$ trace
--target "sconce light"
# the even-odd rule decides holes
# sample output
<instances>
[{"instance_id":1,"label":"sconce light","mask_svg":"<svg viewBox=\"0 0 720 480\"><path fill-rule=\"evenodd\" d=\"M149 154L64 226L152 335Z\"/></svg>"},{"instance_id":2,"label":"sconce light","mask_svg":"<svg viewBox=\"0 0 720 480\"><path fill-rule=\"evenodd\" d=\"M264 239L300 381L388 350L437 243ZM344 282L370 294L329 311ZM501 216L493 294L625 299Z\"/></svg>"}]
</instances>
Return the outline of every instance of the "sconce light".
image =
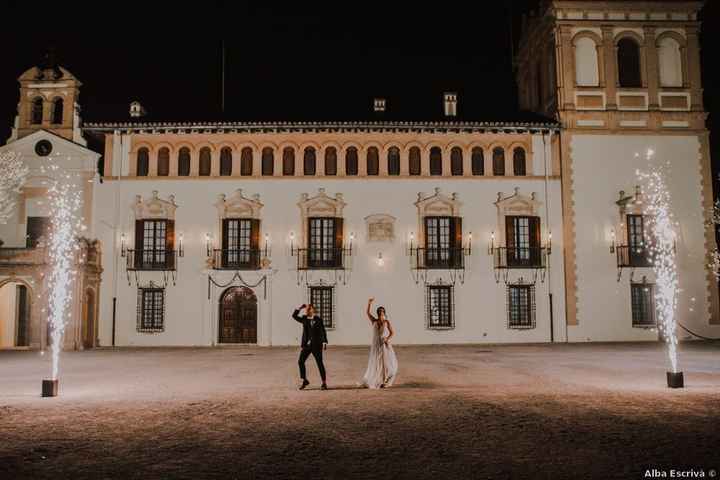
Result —
<instances>
[{"instance_id":1,"label":"sconce light","mask_svg":"<svg viewBox=\"0 0 720 480\"><path fill-rule=\"evenodd\" d=\"M182 232L180 232L178 242L178 256L182 258L183 256L184 258L184 249L183 245L184 235Z\"/></svg>"},{"instance_id":2,"label":"sconce light","mask_svg":"<svg viewBox=\"0 0 720 480\"><path fill-rule=\"evenodd\" d=\"M490 243L488 249L488 253L489 255L493 255L494 254L495 246L494 247L495 239L495 233L496 232L492 231L490 237Z\"/></svg>"},{"instance_id":3,"label":"sconce light","mask_svg":"<svg viewBox=\"0 0 720 480\"><path fill-rule=\"evenodd\" d=\"M472 253L472 244L473 236L472 232L469 232L468 237L468 239L466 249L468 254L471 255Z\"/></svg>"},{"instance_id":4,"label":"sconce light","mask_svg":"<svg viewBox=\"0 0 720 480\"><path fill-rule=\"evenodd\" d=\"M294 231L290 231L289 235L290 249L290 254L293 256L297 253L295 247L295 233Z\"/></svg>"},{"instance_id":5,"label":"sconce light","mask_svg":"<svg viewBox=\"0 0 720 480\"><path fill-rule=\"evenodd\" d=\"M415 236L414 232L410 231L408 238L407 253L409 255L413 255L415 251Z\"/></svg>"},{"instance_id":6,"label":"sconce light","mask_svg":"<svg viewBox=\"0 0 720 480\"><path fill-rule=\"evenodd\" d=\"M610 252L611 254L615 253L616 241L616 233L614 229L612 229L611 232L611 239Z\"/></svg>"},{"instance_id":7,"label":"sconce light","mask_svg":"<svg viewBox=\"0 0 720 480\"><path fill-rule=\"evenodd\" d=\"M377 258L377 264L379 267L383 267L384 265L384 260L382 254L382 252L379 252Z\"/></svg>"},{"instance_id":8,"label":"sconce light","mask_svg":"<svg viewBox=\"0 0 720 480\"><path fill-rule=\"evenodd\" d=\"M547 253L549 256L552 252L552 233L553 232L549 231L548 236Z\"/></svg>"},{"instance_id":9,"label":"sconce light","mask_svg":"<svg viewBox=\"0 0 720 480\"><path fill-rule=\"evenodd\" d=\"M264 255L267 256L269 251L270 241L269 234L267 233L265 233L264 238Z\"/></svg>"},{"instance_id":10,"label":"sconce light","mask_svg":"<svg viewBox=\"0 0 720 480\"><path fill-rule=\"evenodd\" d=\"M349 249L352 251L353 244L355 237L354 231L350 233Z\"/></svg>"},{"instance_id":11,"label":"sconce light","mask_svg":"<svg viewBox=\"0 0 720 480\"><path fill-rule=\"evenodd\" d=\"M210 257L212 252L212 248L211 237L209 233L205 233L206 253L207 257Z\"/></svg>"},{"instance_id":12,"label":"sconce light","mask_svg":"<svg viewBox=\"0 0 720 480\"><path fill-rule=\"evenodd\" d=\"M125 233L122 233L120 239L121 257L126 257L127 250L126 245L126 237Z\"/></svg>"}]
</instances>

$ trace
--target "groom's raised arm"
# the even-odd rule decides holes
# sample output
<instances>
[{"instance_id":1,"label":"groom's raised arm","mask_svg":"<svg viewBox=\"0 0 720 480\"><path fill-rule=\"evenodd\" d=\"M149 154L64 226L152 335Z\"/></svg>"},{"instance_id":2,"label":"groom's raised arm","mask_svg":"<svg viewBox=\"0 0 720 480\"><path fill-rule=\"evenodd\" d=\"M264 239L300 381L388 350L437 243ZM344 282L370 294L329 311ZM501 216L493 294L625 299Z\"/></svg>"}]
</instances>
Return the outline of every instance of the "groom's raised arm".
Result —
<instances>
[{"instance_id":1,"label":"groom's raised arm","mask_svg":"<svg viewBox=\"0 0 720 480\"><path fill-rule=\"evenodd\" d=\"M306 306L304 305L303 305L298 308L294 310L292 314L292 318L298 322L302 323L302 318L299 313L300 313L300 310Z\"/></svg>"}]
</instances>

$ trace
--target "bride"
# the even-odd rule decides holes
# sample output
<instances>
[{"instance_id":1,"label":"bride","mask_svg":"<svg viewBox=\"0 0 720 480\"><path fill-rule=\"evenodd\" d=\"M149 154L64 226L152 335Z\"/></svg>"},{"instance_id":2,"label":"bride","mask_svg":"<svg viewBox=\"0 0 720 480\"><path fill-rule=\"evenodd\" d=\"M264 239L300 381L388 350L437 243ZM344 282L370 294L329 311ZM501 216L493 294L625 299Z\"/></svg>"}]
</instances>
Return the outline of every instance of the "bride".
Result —
<instances>
[{"instance_id":1,"label":"bride","mask_svg":"<svg viewBox=\"0 0 720 480\"><path fill-rule=\"evenodd\" d=\"M374 298L370 298L367 307L367 315L371 323L373 333L372 334L368 364L365 374L362 380L362 386L373 389L378 388L384 388L392 385L396 377L398 365L395 353L390 343L390 339L394 336L394 331L391 324L386 315L385 308L381 306L376 309L377 317L372 316L371 309Z\"/></svg>"}]
</instances>

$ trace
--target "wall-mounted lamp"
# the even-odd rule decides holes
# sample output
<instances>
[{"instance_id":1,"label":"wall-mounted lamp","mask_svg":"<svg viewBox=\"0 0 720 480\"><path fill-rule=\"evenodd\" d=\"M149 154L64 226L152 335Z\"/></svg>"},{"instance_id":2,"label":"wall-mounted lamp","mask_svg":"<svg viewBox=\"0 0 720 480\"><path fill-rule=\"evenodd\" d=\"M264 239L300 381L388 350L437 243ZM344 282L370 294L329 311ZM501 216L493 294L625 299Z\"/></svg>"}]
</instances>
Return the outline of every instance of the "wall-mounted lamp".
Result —
<instances>
[{"instance_id":1,"label":"wall-mounted lamp","mask_svg":"<svg viewBox=\"0 0 720 480\"><path fill-rule=\"evenodd\" d=\"M351 253L352 251L353 245L354 239L355 241L355 236L354 232L352 232L350 233L349 242L349 249Z\"/></svg>"},{"instance_id":2,"label":"wall-mounted lamp","mask_svg":"<svg viewBox=\"0 0 720 480\"><path fill-rule=\"evenodd\" d=\"M264 237L264 256L269 256L270 240L269 234L265 232Z\"/></svg>"},{"instance_id":3,"label":"wall-mounted lamp","mask_svg":"<svg viewBox=\"0 0 720 480\"><path fill-rule=\"evenodd\" d=\"M492 231L490 237L490 242L488 248L488 253L489 255L493 255L494 254L495 246L495 233L496 232Z\"/></svg>"},{"instance_id":4,"label":"wall-mounted lamp","mask_svg":"<svg viewBox=\"0 0 720 480\"><path fill-rule=\"evenodd\" d=\"M615 253L616 241L616 233L614 229L612 229L611 232L611 237L610 252L611 254Z\"/></svg>"},{"instance_id":5,"label":"wall-mounted lamp","mask_svg":"<svg viewBox=\"0 0 720 480\"><path fill-rule=\"evenodd\" d=\"M384 265L384 261L383 257L382 252L379 252L377 258L377 264L379 267L383 267Z\"/></svg>"},{"instance_id":6,"label":"wall-mounted lamp","mask_svg":"<svg viewBox=\"0 0 720 480\"><path fill-rule=\"evenodd\" d=\"M206 253L207 257L210 257L212 253L212 246L211 237L210 233L205 233L205 235Z\"/></svg>"},{"instance_id":7,"label":"wall-mounted lamp","mask_svg":"<svg viewBox=\"0 0 720 480\"><path fill-rule=\"evenodd\" d=\"M552 233L550 230L548 233L547 253L549 256L552 252Z\"/></svg>"},{"instance_id":8,"label":"wall-mounted lamp","mask_svg":"<svg viewBox=\"0 0 720 480\"><path fill-rule=\"evenodd\" d=\"M468 236L466 249L468 254L472 254L472 244L473 236L472 232L469 232Z\"/></svg>"},{"instance_id":9,"label":"wall-mounted lamp","mask_svg":"<svg viewBox=\"0 0 720 480\"><path fill-rule=\"evenodd\" d=\"M184 235L181 231L178 240L178 257L184 257L184 249L183 245Z\"/></svg>"},{"instance_id":10,"label":"wall-mounted lamp","mask_svg":"<svg viewBox=\"0 0 720 480\"><path fill-rule=\"evenodd\" d=\"M121 233L120 241L121 257L126 257L127 250L126 245L126 237L125 233Z\"/></svg>"},{"instance_id":11,"label":"wall-mounted lamp","mask_svg":"<svg viewBox=\"0 0 720 480\"><path fill-rule=\"evenodd\" d=\"M414 232L411 231L408 236L407 254L409 255L413 255L415 251L416 246L415 243L415 236Z\"/></svg>"}]
</instances>

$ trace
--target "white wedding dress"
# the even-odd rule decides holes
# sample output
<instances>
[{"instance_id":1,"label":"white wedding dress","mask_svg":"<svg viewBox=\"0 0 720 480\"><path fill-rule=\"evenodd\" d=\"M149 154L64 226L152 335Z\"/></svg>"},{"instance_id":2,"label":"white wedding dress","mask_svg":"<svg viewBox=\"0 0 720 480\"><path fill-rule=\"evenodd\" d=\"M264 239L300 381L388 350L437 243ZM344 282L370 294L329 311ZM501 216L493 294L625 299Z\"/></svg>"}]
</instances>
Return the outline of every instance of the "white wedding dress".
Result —
<instances>
[{"instance_id":1,"label":"white wedding dress","mask_svg":"<svg viewBox=\"0 0 720 480\"><path fill-rule=\"evenodd\" d=\"M392 346L384 343L384 339L390 335L386 323L379 327L376 321L372 325L372 337L368 363L366 371L361 383L362 386L373 389L379 388L383 385L387 387L391 386L395 379L398 368L398 362L394 350Z\"/></svg>"}]
</instances>

